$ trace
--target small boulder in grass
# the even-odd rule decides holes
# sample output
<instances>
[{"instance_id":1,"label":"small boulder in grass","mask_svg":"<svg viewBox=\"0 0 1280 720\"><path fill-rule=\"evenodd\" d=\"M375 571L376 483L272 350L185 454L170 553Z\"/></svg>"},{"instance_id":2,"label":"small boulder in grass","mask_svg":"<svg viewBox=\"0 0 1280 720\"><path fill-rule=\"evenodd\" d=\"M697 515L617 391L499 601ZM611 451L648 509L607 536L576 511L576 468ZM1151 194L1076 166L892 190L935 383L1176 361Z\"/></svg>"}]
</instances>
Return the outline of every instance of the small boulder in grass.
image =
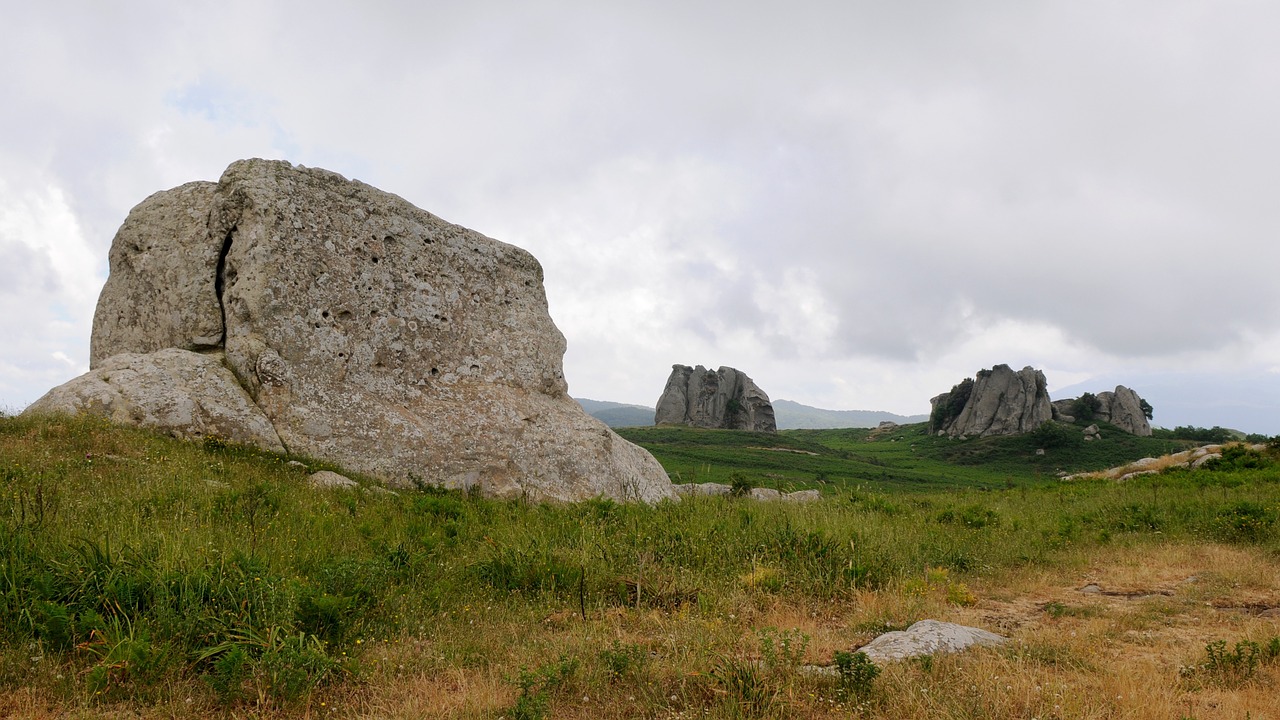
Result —
<instances>
[{"instance_id":1,"label":"small boulder in grass","mask_svg":"<svg viewBox=\"0 0 1280 720\"><path fill-rule=\"evenodd\" d=\"M318 489L346 489L350 490L358 487L358 483L348 477L332 471L323 470L313 473L308 477L308 481L311 486Z\"/></svg>"},{"instance_id":2,"label":"small boulder in grass","mask_svg":"<svg viewBox=\"0 0 1280 720\"><path fill-rule=\"evenodd\" d=\"M946 652L959 652L974 646L997 646L1007 642L1008 638L977 628L933 620L922 620L912 625L904 631L894 631L883 634L857 651L866 653L869 659L878 664Z\"/></svg>"}]
</instances>

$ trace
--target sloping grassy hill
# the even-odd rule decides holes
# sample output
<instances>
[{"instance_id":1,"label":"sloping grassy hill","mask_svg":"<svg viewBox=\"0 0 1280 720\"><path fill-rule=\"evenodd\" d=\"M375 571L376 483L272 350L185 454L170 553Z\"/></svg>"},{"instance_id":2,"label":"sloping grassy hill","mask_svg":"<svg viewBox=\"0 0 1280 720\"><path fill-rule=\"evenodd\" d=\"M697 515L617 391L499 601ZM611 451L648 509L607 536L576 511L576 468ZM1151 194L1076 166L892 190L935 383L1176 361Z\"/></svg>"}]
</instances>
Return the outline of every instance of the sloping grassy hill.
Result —
<instances>
[{"instance_id":1,"label":"sloping grassy hill","mask_svg":"<svg viewBox=\"0 0 1280 720\"><path fill-rule=\"evenodd\" d=\"M744 476L755 485L780 489L839 488L862 485L884 492L951 487L991 488L1051 482L1062 474L1108 468L1144 457L1163 455L1186 447L1187 443L1132 436L1103 424L1103 441L1084 442L1080 428L1070 425L1047 425L1043 432L1019 436L958 440L927 435L925 423L899 426L885 433L875 429L793 430L770 434L668 426L619 429L620 435L648 449L664 465L675 482L729 482L734 473Z\"/></svg>"},{"instance_id":2,"label":"sloping grassy hill","mask_svg":"<svg viewBox=\"0 0 1280 720\"><path fill-rule=\"evenodd\" d=\"M927 441L908 427L898 439L850 434L765 436L658 428L651 440L691 464L721 458L748 472L829 471L827 501L802 505L699 497L650 507L599 501L557 506L490 500L428 488L381 494L363 477L360 491L314 490L292 459L209 441L193 444L89 418L0 418L0 717L267 718L724 718L1078 717L1265 716L1280 676L1278 628L1261 613L1280 606L1280 477L1271 458L1255 454L1221 470L1183 471L1128 482L1001 483L1005 473L945 464L938 456L965 445ZM805 675L801 664L826 664L879 634L925 617L980 625L1013 637L1008 647L885 667L878 676L852 665L833 678ZM866 479L849 488L861 471L919 478L918 482ZM930 481L929 467L953 467L955 482ZM1102 587L1096 596L1078 592L1085 579Z\"/></svg>"}]
</instances>

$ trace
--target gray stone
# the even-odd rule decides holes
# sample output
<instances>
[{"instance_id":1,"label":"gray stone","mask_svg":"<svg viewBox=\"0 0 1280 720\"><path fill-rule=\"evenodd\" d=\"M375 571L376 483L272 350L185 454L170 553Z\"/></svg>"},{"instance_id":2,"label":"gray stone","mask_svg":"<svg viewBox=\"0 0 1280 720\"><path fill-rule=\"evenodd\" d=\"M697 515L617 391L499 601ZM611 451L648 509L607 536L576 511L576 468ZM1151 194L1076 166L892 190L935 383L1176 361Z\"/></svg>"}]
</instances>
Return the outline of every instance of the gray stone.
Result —
<instances>
[{"instance_id":1,"label":"gray stone","mask_svg":"<svg viewBox=\"0 0 1280 720\"><path fill-rule=\"evenodd\" d=\"M677 492L683 495L702 495L713 496L726 495L730 493L731 489L729 485L717 483L689 483L675 485L674 488Z\"/></svg>"},{"instance_id":2,"label":"gray stone","mask_svg":"<svg viewBox=\"0 0 1280 720\"><path fill-rule=\"evenodd\" d=\"M1097 393L1098 407L1094 415L1097 419L1109 423L1130 434L1149 437L1152 433L1150 425L1142 409L1142 400L1135 391L1122 385L1117 385L1114 391ZM1052 401L1051 406L1054 419L1063 422L1074 422L1074 417L1070 414L1079 398ZM1085 433L1097 435L1097 427L1092 425L1093 430Z\"/></svg>"},{"instance_id":3,"label":"gray stone","mask_svg":"<svg viewBox=\"0 0 1280 720\"><path fill-rule=\"evenodd\" d=\"M960 383L949 391L933 398L930 431L953 437L972 436L1012 435L1030 432L1051 419L1052 413L1045 377L1041 371L1028 367L1016 372L1004 364L977 373L977 378Z\"/></svg>"},{"instance_id":4,"label":"gray stone","mask_svg":"<svg viewBox=\"0 0 1280 720\"><path fill-rule=\"evenodd\" d=\"M721 367L713 372L700 365L696 368L675 364L655 409L655 424L682 425L718 429L732 429L762 432L777 432L774 410L766 393L745 374L731 367Z\"/></svg>"},{"instance_id":5,"label":"gray stone","mask_svg":"<svg viewBox=\"0 0 1280 720\"><path fill-rule=\"evenodd\" d=\"M120 353L147 353L169 348L202 351L222 346L223 318L217 291L218 268L222 251L221 238L210 238L207 229L217 183L194 182L154 194L132 209L116 235L109 254L109 276L98 300L90 341L90 368L95 368L107 358Z\"/></svg>"},{"instance_id":6,"label":"gray stone","mask_svg":"<svg viewBox=\"0 0 1280 720\"><path fill-rule=\"evenodd\" d=\"M56 413L73 414L81 412L104 417L116 423L161 430L178 437L197 439L209 436L279 452L285 451L271 423L224 365L220 353L202 354L174 348L143 354L123 353L99 362L95 369L51 390L24 410L24 415Z\"/></svg>"},{"instance_id":7,"label":"gray stone","mask_svg":"<svg viewBox=\"0 0 1280 720\"><path fill-rule=\"evenodd\" d=\"M755 500L770 501L778 500L782 497L782 493L776 489L766 488L752 488L750 492L750 497Z\"/></svg>"},{"instance_id":8,"label":"gray stone","mask_svg":"<svg viewBox=\"0 0 1280 720\"><path fill-rule=\"evenodd\" d=\"M1219 459L1223 456L1220 453L1212 452L1201 456L1194 460L1191 464L1191 468L1199 468L1211 461Z\"/></svg>"},{"instance_id":9,"label":"gray stone","mask_svg":"<svg viewBox=\"0 0 1280 720\"><path fill-rule=\"evenodd\" d=\"M802 503L817 502L821 500L822 496L820 491L813 489L786 493L780 498L785 502Z\"/></svg>"},{"instance_id":10,"label":"gray stone","mask_svg":"<svg viewBox=\"0 0 1280 720\"><path fill-rule=\"evenodd\" d=\"M1142 400L1135 391L1122 385L1118 385L1113 392L1102 392L1097 395L1100 402L1099 417L1126 432L1138 436L1150 436L1153 432L1141 406Z\"/></svg>"},{"instance_id":11,"label":"gray stone","mask_svg":"<svg viewBox=\"0 0 1280 720\"><path fill-rule=\"evenodd\" d=\"M958 652L976 646L997 646L1007 642L1008 638L977 628L932 620L921 620L903 631L896 631L883 634L857 650L866 653L869 659L877 664L946 652Z\"/></svg>"},{"instance_id":12,"label":"gray stone","mask_svg":"<svg viewBox=\"0 0 1280 720\"><path fill-rule=\"evenodd\" d=\"M358 487L358 483L351 479L341 474L325 470L313 473L308 477L308 481L311 486L320 489L354 489Z\"/></svg>"},{"instance_id":13,"label":"gray stone","mask_svg":"<svg viewBox=\"0 0 1280 720\"><path fill-rule=\"evenodd\" d=\"M239 389L269 422L274 440L246 430L261 445L329 460L401 487L423 482L503 497L569 501L599 496L652 502L676 496L662 467L645 451L619 437L569 398L562 370L565 341L548 314L540 264L526 251L441 220L396 196L330 172L277 161L249 160L231 164L217 184L195 183L152 196L135 208L113 242L110 276L98 303L91 358L95 369L122 353L154 353L170 347L222 353Z\"/></svg>"}]
</instances>

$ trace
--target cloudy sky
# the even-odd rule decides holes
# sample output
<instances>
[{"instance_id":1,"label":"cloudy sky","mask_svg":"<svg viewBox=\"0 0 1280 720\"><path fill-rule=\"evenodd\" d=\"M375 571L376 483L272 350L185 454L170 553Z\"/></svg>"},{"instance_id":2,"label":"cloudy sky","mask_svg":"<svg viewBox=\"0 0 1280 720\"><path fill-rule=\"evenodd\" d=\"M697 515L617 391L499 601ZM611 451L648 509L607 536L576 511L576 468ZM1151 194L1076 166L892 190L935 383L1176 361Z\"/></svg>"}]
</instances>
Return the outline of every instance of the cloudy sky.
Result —
<instances>
[{"instance_id":1,"label":"cloudy sky","mask_svg":"<svg viewBox=\"0 0 1280 720\"><path fill-rule=\"evenodd\" d=\"M530 250L544 264L551 314L569 341L565 370L574 396L653 405L673 363L736 366L773 396L828 408L927 413L929 397L995 363L1043 368L1053 390L1104 378L1142 388L1142 378L1280 380L1280 6L1267 2L1198 1L936 2L377 2L77 2L0 0L0 407L17 409L86 368L92 311L106 274L110 240L130 208L150 193L196 179L215 180L230 161L257 155L324 167L389 190L444 218ZM1234 418L1206 411L1195 425L1231 424ZM1272 426L1243 429L1280 434L1279 410Z\"/></svg>"}]
</instances>

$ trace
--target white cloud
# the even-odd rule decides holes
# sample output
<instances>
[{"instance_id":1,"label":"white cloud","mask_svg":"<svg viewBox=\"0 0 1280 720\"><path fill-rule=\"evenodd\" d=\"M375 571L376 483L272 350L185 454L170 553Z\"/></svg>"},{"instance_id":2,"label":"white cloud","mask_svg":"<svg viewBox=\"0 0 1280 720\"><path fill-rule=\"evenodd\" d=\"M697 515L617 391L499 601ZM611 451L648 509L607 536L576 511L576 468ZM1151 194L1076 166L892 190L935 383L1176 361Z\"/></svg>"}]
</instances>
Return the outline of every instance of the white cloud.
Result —
<instances>
[{"instance_id":1,"label":"white cloud","mask_svg":"<svg viewBox=\"0 0 1280 720\"><path fill-rule=\"evenodd\" d=\"M0 213L35 230L0 244L6 338L0 362L25 374L20 386L54 381L55 351L83 366L87 360L86 312L101 281L109 240L129 209L151 192L218 175L235 158L266 155L326 167L392 191L439 215L530 250L543 262L552 314L570 342L565 367L575 394L652 403L672 362L736 365L775 395L820 405L923 412L929 397L984 366L1034 364L1064 386L1085 375L1191 366L1217 372L1278 365L1280 287L1270 280L1277 263L1280 98L1271 89L1280 64L1280 12L1267 5L1196 2L868 3L472 4L233 2L217 4L28 4L11 7L0 33ZM1 397L36 390L0 387Z\"/></svg>"}]
</instances>

